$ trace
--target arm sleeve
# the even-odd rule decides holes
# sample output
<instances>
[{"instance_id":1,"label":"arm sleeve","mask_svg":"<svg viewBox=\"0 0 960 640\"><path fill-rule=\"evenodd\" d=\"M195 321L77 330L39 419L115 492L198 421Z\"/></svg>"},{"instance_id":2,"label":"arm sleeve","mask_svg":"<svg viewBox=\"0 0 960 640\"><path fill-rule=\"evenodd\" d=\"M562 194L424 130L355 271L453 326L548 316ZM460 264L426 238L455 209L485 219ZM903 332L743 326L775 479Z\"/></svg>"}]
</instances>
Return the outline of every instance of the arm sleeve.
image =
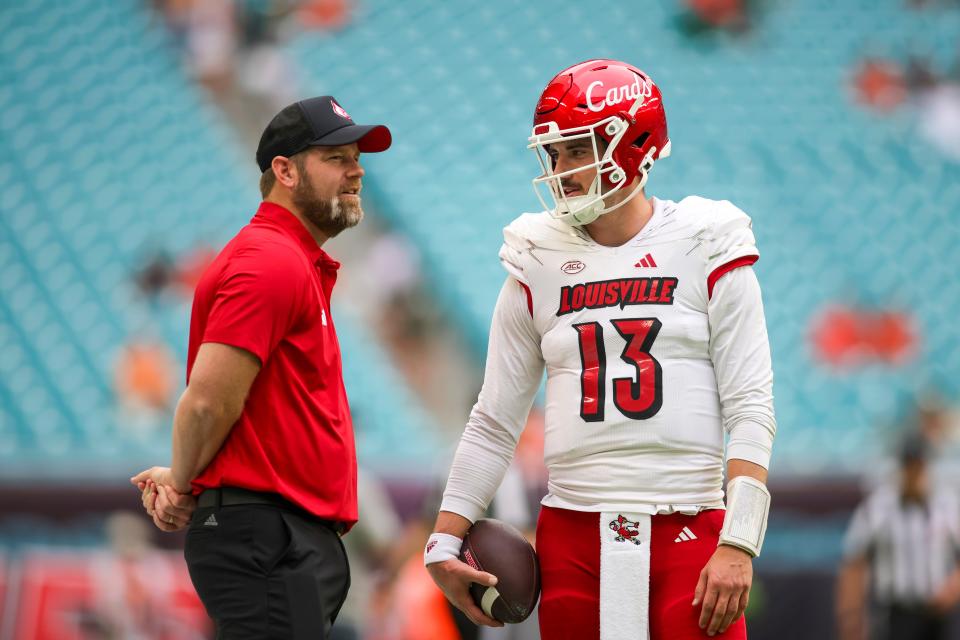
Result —
<instances>
[{"instance_id":1,"label":"arm sleeve","mask_svg":"<svg viewBox=\"0 0 960 640\"><path fill-rule=\"evenodd\" d=\"M724 428L729 435L726 459L742 459L768 468L776 426L773 407L771 358L759 284L752 268L745 266L731 271L718 281L708 307L711 335L709 348L717 379Z\"/></svg>"},{"instance_id":2,"label":"arm sleeve","mask_svg":"<svg viewBox=\"0 0 960 640\"><path fill-rule=\"evenodd\" d=\"M202 341L229 344L254 354L263 365L275 348L296 322L302 297L302 286L306 276L304 264L286 249L267 246L257 246L239 250L221 275L208 318Z\"/></svg>"},{"instance_id":3,"label":"arm sleeve","mask_svg":"<svg viewBox=\"0 0 960 640\"><path fill-rule=\"evenodd\" d=\"M441 505L441 510L456 513L473 522L483 515L502 480L512 458L542 377L544 365L540 344L527 304L526 293L518 281L509 276L501 291L493 314L483 385L477 402L471 412L454 458Z\"/></svg>"}]
</instances>

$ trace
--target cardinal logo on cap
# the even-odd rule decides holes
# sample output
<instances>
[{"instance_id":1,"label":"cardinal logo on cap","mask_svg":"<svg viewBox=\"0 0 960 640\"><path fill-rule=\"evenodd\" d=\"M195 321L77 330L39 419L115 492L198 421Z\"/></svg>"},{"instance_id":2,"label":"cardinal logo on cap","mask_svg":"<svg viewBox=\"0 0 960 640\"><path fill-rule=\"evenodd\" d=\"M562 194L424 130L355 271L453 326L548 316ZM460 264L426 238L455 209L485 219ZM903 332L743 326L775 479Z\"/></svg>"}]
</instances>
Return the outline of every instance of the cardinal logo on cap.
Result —
<instances>
[{"instance_id":1,"label":"cardinal logo on cap","mask_svg":"<svg viewBox=\"0 0 960 640\"><path fill-rule=\"evenodd\" d=\"M331 105L334 112L338 115L346 119L351 119L348 113L339 105L335 101L331 100Z\"/></svg>"}]
</instances>

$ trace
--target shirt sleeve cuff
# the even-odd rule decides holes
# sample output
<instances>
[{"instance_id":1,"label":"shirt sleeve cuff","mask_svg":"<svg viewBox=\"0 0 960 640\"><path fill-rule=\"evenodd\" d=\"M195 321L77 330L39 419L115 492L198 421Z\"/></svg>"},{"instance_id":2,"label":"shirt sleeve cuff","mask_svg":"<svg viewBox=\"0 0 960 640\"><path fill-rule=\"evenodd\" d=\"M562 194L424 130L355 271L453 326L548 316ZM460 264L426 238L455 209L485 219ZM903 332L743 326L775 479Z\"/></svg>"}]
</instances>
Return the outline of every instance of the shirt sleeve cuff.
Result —
<instances>
[{"instance_id":1,"label":"shirt sleeve cuff","mask_svg":"<svg viewBox=\"0 0 960 640\"><path fill-rule=\"evenodd\" d=\"M440 507L440 511L448 511L459 515L467 519L472 523L484 516L485 509L480 507L468 499L457 496L444 495Z\"/></svg>"},{"instance_id":2,"label":"shirt sleeve cuff","mask_svg":"<svg viewBox=\"0 0 960 640\"><path fill-rule=\"evenodd\" d=\"M260 361L261 366L265 365L268 355L267 350L265 346L257 343L254 339L237 336L236 334L216 331L211 330L206 332L202 339L201 343L215 343L222 344L240 349L249 353L255 357Z\"/></svg>"}]
</instances>

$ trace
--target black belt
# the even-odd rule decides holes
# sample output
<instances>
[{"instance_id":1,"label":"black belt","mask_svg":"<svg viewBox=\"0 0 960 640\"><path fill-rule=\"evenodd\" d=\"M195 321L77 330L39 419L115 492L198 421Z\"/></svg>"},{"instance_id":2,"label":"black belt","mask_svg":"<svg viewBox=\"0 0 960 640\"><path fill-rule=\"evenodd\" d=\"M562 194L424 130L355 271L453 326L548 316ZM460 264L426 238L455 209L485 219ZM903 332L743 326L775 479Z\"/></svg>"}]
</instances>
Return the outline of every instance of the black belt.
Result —
<instances>
[{"instance_id":1,"label":"black belt","mask_svg":"<svg viewBox=\"0 0 960 640\"><path fill-rule=\"evenodd\" d=\"M259 492L233 487L222 487L204 490L199 496L197 504L198 508L249 505L267 505L295 512L303 516L309 520L327 527L339 534L345 533L347 526L344 522L318 518L278 494L273 493Z\"/></svg>"}]
</instances>

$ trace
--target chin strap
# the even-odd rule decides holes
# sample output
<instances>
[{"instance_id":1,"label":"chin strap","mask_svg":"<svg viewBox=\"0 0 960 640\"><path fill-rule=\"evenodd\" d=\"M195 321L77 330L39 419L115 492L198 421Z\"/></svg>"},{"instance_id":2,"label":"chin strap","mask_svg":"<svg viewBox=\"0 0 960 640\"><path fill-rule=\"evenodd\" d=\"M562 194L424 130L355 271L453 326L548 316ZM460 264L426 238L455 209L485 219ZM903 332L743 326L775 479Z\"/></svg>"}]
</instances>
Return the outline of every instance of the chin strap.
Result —
<instances>
[{"instance_id":1,"label":"chin strap","mask_svg":"<svg viewBox=\"0 0 960 640\"><path fill-rule=\"evenodd\" d=\"M754 557L759 556L767 527L771 496L765 484L749 476L737 476L728 482L726 512L718 543L734 546L747 552Z\"/></svg>"}]
</instances>

